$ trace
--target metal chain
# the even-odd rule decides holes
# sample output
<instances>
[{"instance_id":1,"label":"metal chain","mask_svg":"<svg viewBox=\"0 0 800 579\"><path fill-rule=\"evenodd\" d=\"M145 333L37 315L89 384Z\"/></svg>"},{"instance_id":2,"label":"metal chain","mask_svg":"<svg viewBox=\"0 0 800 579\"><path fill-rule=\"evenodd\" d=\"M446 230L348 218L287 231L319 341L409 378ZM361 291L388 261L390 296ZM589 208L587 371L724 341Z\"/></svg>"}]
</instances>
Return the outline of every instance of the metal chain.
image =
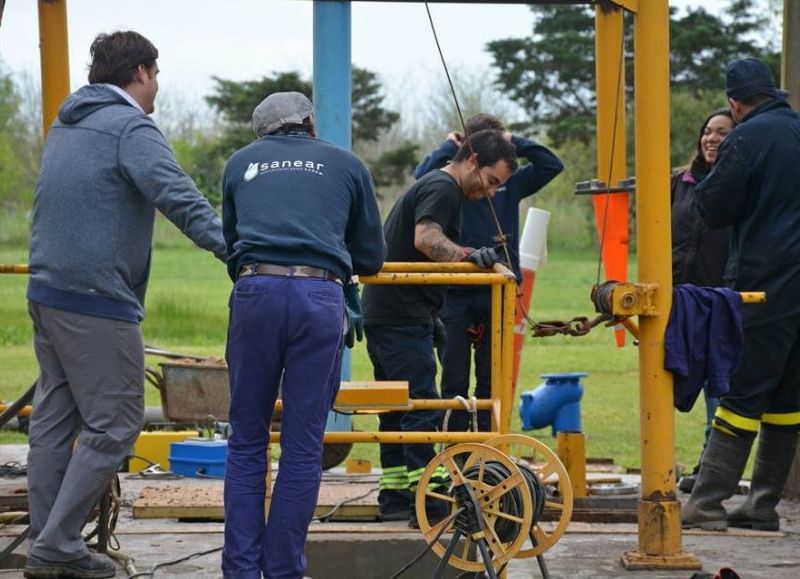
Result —
<instances>
[{"instance_id":1,"label":"metal chain","mask_svg":"<svg viewBox=\"0 0 800 579\"><path fill-rule=\"evenodd\" d=\"M615 323L616 319L611 314L601 314L590 320L588 317L583 316L575 317L568 321L558 321L558 320L534 322L532 325L532 333L533 337L547 337L558 335L582 336L586 335L595 327L605 322Z\"/></svg>"}]
</instances>

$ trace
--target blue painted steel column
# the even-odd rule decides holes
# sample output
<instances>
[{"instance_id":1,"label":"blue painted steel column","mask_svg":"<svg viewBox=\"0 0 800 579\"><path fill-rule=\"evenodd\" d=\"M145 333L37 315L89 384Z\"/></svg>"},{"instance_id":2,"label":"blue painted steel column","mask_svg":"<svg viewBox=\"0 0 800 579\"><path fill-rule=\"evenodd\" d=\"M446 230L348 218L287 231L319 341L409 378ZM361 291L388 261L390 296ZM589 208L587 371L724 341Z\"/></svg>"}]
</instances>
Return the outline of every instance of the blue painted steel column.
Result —
<instances>
[{"instance_id":1,"label":"blue painted steel column","mask_svg":"<svg viewBox=\"0 0 800 579\"><path fill-rule=\"evenodd\" d=\"M313 11L313 95L315 124L319 138L349 150L352 143L351 116L352 89L351 60L351 7L349 1L329 1L315 0ZM331 412L328 418L326 431L350 431L352 427L351 416ZM351 380L351 350L345 347L342 366L342 380Z\"/></svg>"},{"instance_id":2,"label":"blue painted steel column","mask_svg":"<svg viewBox=\"0 0 800 579\"><path fill-rule=\"evenodd\" d=\"M313 94L316 127L320 138L349 150L351 146L351 77L351 11L350 2L316 0L314 5Z\"/></svg>"}]
</instances>

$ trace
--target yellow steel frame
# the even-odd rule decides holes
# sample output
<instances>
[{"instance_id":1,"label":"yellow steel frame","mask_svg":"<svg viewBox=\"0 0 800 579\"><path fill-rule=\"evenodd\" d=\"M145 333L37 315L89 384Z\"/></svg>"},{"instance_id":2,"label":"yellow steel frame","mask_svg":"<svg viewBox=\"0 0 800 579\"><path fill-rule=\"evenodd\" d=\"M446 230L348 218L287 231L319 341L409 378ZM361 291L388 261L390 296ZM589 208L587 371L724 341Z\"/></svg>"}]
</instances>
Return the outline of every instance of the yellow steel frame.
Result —
<instances>
[{"instance_id":1,"label":"yellow steel frame","mask_svg":"<svg viewBox=\"0 0 800 579\"><path fill-rule=\"evenodd\" d=\"M679 505L675 495L674 420L672 405L672 376L663 369L663 336L671 303L669 175L669 31L668 0L614 0L617 10L597 15L597 32L598 94L599 131L613 127L614 103L608 100L614 91L605 89L617 76L622 29L622 9L634 13L635 59L635 111L641 114L635 120L637 194L636 198L638 263L639 281L654 285L654 314L640 318L640 386L642 461L642 494L639 515L639 549L624 556L626 567L688 568L700 566L695 557L682 552ZM502 327L492 327L492 388L493 426L501 432L507 432L511 409L511 382L514 296L509 282L496 273L466 274L459 269L462 265L453 264L453 268L386 272L363 280L368 283L492 283L493 320L502 320ZM45 131L54 117L56 107L69 91L65 0L39 0ZM432 442L433 433L338 433L330 435L329 441L349 441L342 435L369 436L371 441L413 441L418 436ZM461 434L460 440L477 440L483 434ZM597 143L609 143L611 137L606 133ZM623 106L616 114L625 114Z\"/></svg>"},{"instance_id":2,"label":"yellow steel frame","mask_svg":"<svg viewBox=\"0 0 800 579\"><path fill-rule=\"evenodd\" d=\"M478 408L490 408L492 412L492 431L475 433L455 432L326 432L323 441L330 443L443 443L482 442L496 435L509 433L513 406L513 337L516 291L516 281L500 273L489 273L470 263L409 263L387 262L378 275L361 277L359 281L364 284L387 285L491 285L491 309L492 313L491 342L491 390L490 399L478 400ZM410 399L409 410L461 408L457 401ZM280 433L271 433L270 442L280 442Z\"/></svg>"}]
</instances>

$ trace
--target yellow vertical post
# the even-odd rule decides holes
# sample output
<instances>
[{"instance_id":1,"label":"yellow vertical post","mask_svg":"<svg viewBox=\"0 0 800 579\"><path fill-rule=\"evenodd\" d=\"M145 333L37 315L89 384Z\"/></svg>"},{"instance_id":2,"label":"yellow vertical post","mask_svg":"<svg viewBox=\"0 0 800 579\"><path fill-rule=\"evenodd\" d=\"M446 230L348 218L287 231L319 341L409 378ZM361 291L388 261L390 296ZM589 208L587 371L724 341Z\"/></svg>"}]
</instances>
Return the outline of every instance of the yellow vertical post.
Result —
<instances>
[{"instance_id":1,"label":"yellow vertical post","mask_svg":"<svg viewBox=\"0 0 800 579\"><path fill-rule=\"evenodd\" d=\"M624 32L624 13L621 7L605 4L598 4L595 9L596 120L597 124L596 144L597 178L610 186L614 186L626 176L625 89L624 54L623 44ZM611 262L606 256L614 252L614 244L623 243L627 246L628 239L609 239L609 231L616 232L621 229L608 221L612 213L616 217L617 212L609 211L619 203L627 205L628 199L609 195L595 195L593 201L598 237L603 241L603 261L606 265L606 279L626 279L617 271L609 271L608 266ZM558 454L568 470L575 497L587 497L585 467L585 447L582 433L567 437L566 433L558 433ZM582 460L583 464L577 464L577 460Z\"/></svg>"},{"instance_id":2,"label":"yellow vertical post","mask_svg":"<svg viewBox=\"0 0 800 579\"><path fill-rule=\"evenodd\" d=\"M598 179L608 182L608 186L615 186L626 174L625 96L625 75L621 60L623 56L624 14L622 8L598 4L596 8L595 66L596 70L597 166ZM613 165L611 160L612 147L614 151Z\"/></svg>"},{"instance_id":3,"label":"yellow vertical post","mask_svg":"<svg viewBox=\"0 0 800 579\"><path fill-rule=\"evenodd\" d=\"M616 186L627 174L624 51L623 47L624 29L624 13L622 8L609 4L598 3L596 7L595 63L596 73L597 163L597 178L611 187ZM600 194L592 196L598 236L602 243L606 279L627 280L628 230L628 194ZM624 344L623 334L616 337L619 346ZM618 327L618 331L625 331Z\"/></svg>"},{"instance_id":4,"label":"yellow vertical post","mask_svg":"<svg viewBox=\"0 0 800 579\"><path fill-rule=\"evenodd\" d=\"M513 283L505 283L501 286L503 299L502 314L503 323L502 330L502 374L501 381L502 387L501 422L499 431L503 434L510 432L511 416L514 405L513 363L514 353L514 328L517 284Z\"/></svg>"},{"instance_id":5,"label":"yellow vertical post","mask_svg":"<svg viewBox=\"0 0 800 579\"><path fill-rule=\"evenodd\" d=\"M66 0L39 0L38 5L40 41L43 123L43 135L46 139L48 130L56 116L60 106L70 91Z\"/></svg>"},{"instance_id":6,"label":"yellow vertical post","mask_svg":"<svg viewBox=\"0 0 800 579\"><path fill-rule=\"evenodd\" d=\"M566 432L562 431L557 433L557 454L564 466L569 476L569 480L574 496L582 498L587 496L586 468L585 443L585 434L582 432Z\"/></svg>"},{"instance_id":7,"label":"yellow vertical post","mask_svg":"<svg viewBox=\"0 0 800 579\"><path fill-rule=\"evenodd\" d=\"M622 558L625 568L660 568L683 569L700 568L699 560L693 555L682 551L680 504L677 500L674 448L673 382L671 374L664 370L664 335L672 298L671 251L669 117L669 0L648 0L639 3L635 21L635 132L637 191L636 196L638 267L639 282L657 284L659 288L655 295L656 317L641 316L639 357L642 466L642 494L638 512L638 550L625 553Z\"/></svg>"},{"instance_id":8,"label":"yellow vertical post","mask_svg":"<svg viewBox=\"0 0 800 579\"><path fill-rule=\"evenodd\" d=\"M502 377L502 368L501 345L503 326L502 309L503 301L502 286L498 284L491 284L491 333L490 337L491 353L490 395L494 403L491 426L493 431L501 431L497 409L498 401L501 409L503 404L502 397L503 388Z\"/></svg>"}]
</instances>

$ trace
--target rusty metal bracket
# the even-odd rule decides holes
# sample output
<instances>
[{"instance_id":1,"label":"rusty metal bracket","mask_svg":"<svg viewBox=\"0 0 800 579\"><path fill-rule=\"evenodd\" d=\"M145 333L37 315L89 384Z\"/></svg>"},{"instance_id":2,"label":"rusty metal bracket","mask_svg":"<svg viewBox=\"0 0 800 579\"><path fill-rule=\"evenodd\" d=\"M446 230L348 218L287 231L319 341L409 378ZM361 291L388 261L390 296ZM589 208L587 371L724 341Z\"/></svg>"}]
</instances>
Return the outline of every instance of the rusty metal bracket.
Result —
<instances>
[{"instance_id":1,"label":"rusty metal bracket","mask_svg":"<svg viewBox=\"0 0 800 579\"><path fill-rule=\"evenodd\" d=\"M659 313L655 305L655 301L656 293L660 286L656 284L617 283L612 291L611 300L611 310L614 316L624 317L636 315L645 316L655 316Z\"/></svg>"}]
</instances>

